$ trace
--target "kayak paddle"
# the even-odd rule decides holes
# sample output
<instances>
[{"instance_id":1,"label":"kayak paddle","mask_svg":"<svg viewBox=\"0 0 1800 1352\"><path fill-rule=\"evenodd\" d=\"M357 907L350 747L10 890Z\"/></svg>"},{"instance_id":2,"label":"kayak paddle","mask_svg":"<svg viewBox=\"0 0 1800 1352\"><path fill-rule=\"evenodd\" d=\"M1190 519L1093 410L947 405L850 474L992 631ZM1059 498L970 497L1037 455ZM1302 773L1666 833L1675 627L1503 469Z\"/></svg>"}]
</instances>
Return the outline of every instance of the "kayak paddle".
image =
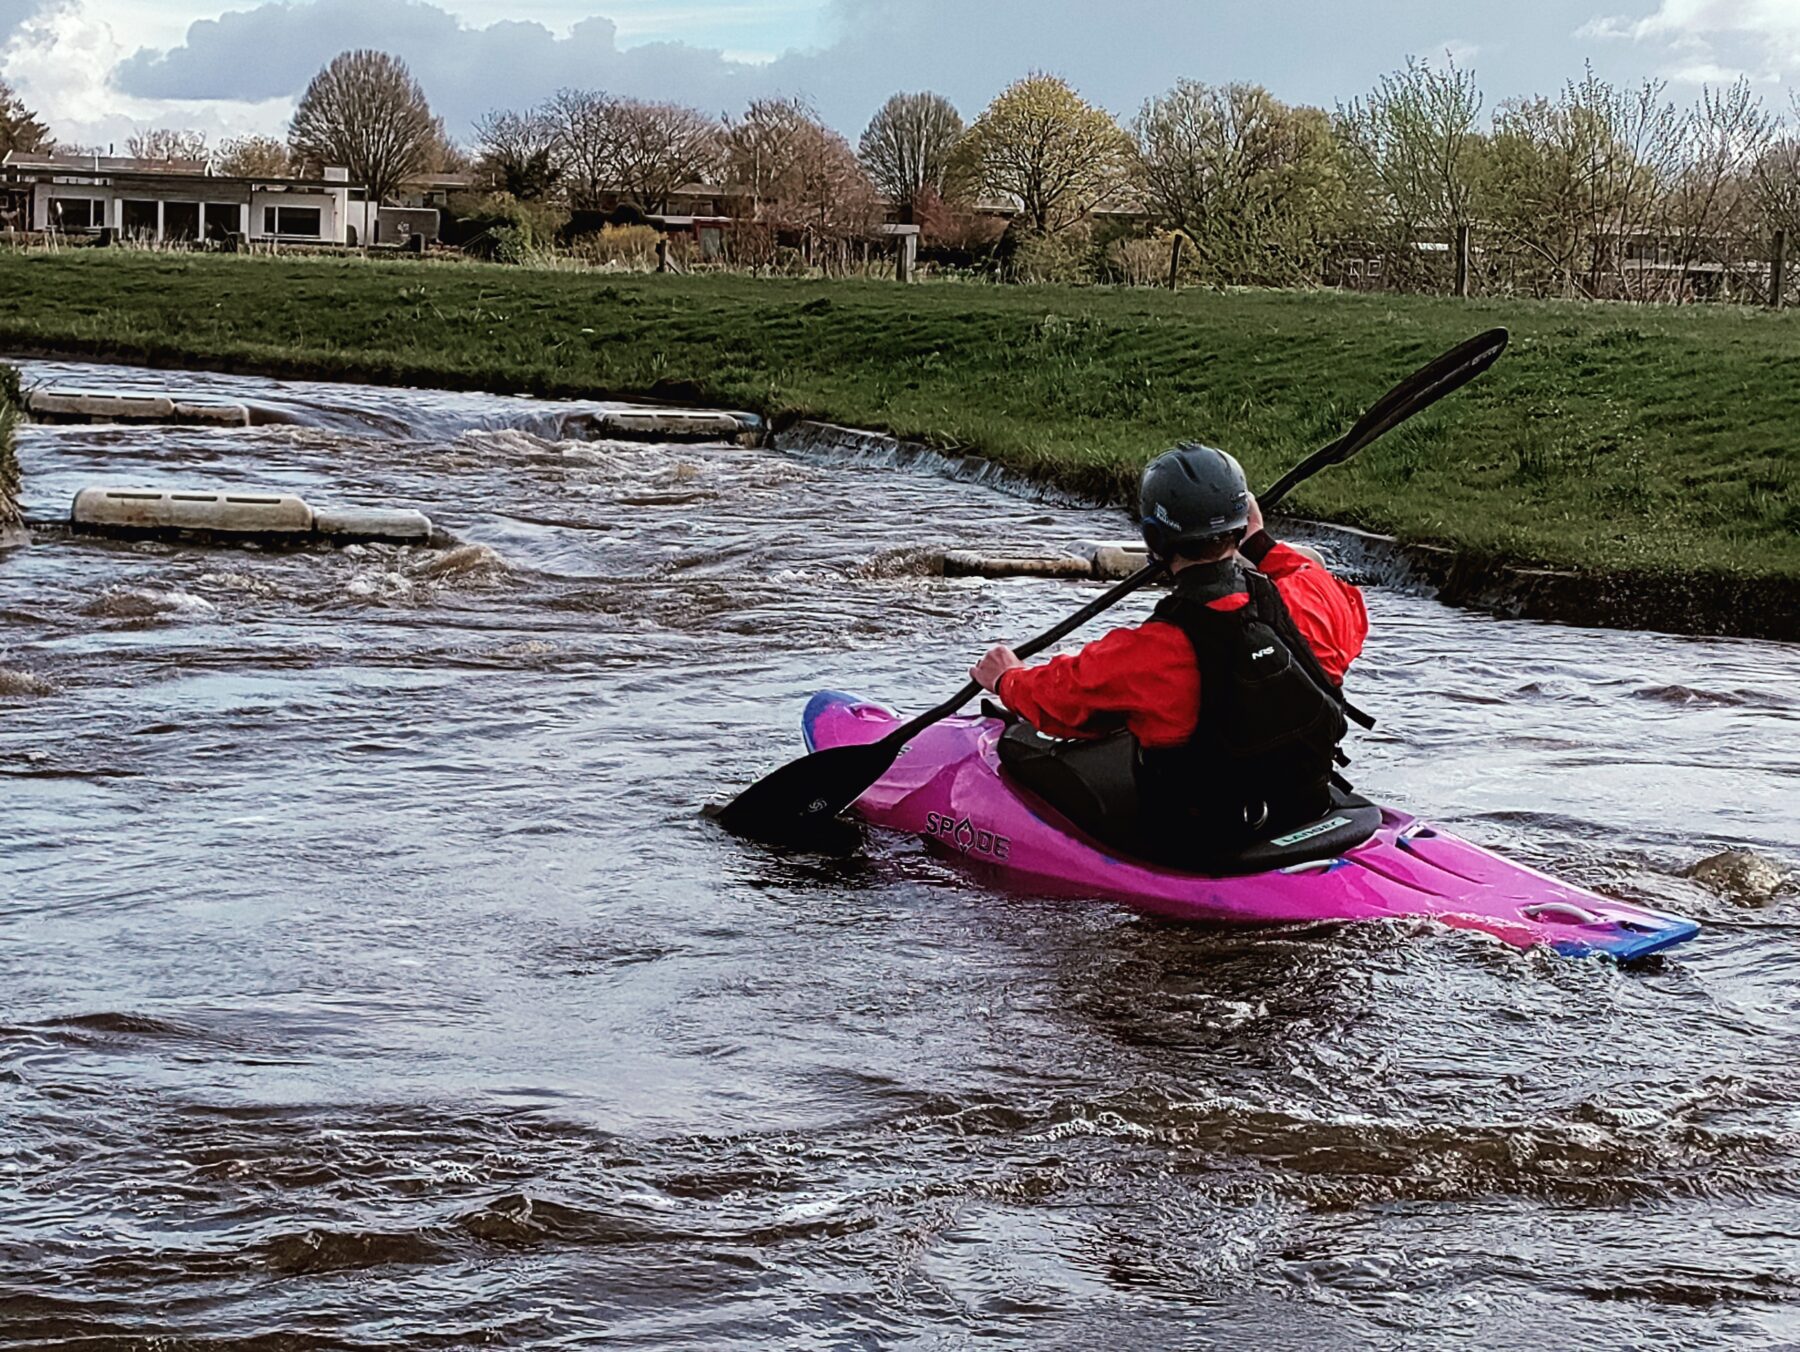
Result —
<instances>
[{"instance_id":1,"label":"kayak paddle","mask_svg":"<svg viewBox=\"0 0 1800 1352\"><path fill-rule=\"evenodd\" d=\"M726 829L738 835L775 844L800 845L817 836L823 824L845 810L890 768L906 744L926 728L956 713L982 689L972 680L947 701L910 719L876 742L827 748L791 761L748 787L727 804L707 811ZM1326 466L1345 461L1385 433L1478 376L1499 358L1509 338L1505 328L1495 328L1456 346L1400 382L1375 402L1346 434L1297 464L1257 499L1267 513L1296 486ZM1036 655L1161 574L1166 565L1155 560L1050 629L1014 649L1022 660Z\"/></svg>"}]
</instances>

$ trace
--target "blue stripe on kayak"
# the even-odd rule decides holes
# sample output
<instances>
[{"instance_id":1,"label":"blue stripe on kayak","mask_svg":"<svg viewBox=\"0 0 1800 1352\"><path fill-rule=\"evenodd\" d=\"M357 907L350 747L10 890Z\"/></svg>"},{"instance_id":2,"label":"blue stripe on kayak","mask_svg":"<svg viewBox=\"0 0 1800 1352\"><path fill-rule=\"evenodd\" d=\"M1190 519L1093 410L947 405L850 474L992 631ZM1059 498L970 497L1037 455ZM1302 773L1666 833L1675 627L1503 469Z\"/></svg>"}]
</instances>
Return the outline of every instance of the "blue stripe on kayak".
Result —
<instances>
[{"instance_id":1,"label":"blue stripe on kayak","mask_svg":"<svg viewBox=\"0 0 1800 1352\"><path fill-rule=\"evenodd\" d=\"M839 691L821 690L809 699L802 716L802 732L808 752L817 750L814 740L814 723L827 711L841 706L860 702L857 697Z\"/></svg>"},{"instance_id":2,"label":"blue stripe on kayak","mask_svg":"<svg viewBox=\"0 0 1800 1352\"><path fill-rule=\"evenodd\" d=\"M1691 939L1702 928L1697 921L1678 919L1651 933L1635 933L1623 927L1617 927L1614 936L1604 940L1569 939L1551 944L1554 951L1571 956L1603 954L1623 963L1645 957Z\"/></svg>"}]
</instances>

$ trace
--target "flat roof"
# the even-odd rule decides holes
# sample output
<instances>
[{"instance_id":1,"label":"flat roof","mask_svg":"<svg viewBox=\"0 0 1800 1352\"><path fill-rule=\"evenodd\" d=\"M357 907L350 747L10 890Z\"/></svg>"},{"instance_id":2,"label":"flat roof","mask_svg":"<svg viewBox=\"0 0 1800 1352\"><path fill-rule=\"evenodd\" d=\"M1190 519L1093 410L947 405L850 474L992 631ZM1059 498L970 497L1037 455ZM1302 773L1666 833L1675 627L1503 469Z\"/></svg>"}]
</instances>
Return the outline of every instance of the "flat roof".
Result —
<instances>
[{"instance_id":1,"label":"flat roof","mask_svg":"<svg viewBox=\"0 0 1800 1352\"><path fill-rule=\"evenodd\" d=\"M211 173L202 160L151 161L124 157L26 154L13 151L0 158L0 171L11 181L42 181L58 179L88 180L100 184L128 183L133 186L152 186L159 183L172 186L231 185L328 190L347 189L362 190L362 186L348 181L280 175L232 176Z\"/></svg>"}]
</instances>

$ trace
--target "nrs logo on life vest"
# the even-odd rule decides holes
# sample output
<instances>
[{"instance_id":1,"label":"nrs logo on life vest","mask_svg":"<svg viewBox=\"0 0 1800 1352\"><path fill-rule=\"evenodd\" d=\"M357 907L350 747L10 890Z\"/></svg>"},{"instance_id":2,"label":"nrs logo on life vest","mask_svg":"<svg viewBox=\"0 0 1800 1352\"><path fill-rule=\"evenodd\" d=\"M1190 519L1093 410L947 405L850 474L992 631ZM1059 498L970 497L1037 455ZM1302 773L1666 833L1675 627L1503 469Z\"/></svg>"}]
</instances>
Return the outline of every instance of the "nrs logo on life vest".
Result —
<instances>
[{"instance_id":1,"label":"nrs logo on life vest","mask_svg":"<svg viewBox=\"0 0 1800 1352\"><path fill-rule=\"evenodd\" d=\"M953 842L963 854L981 854L1000 862L1009 859L1010 839L974 825L970 817L956 818L949 814L929 812L926 819L926 832L929 836Z\"/></svg>"}]
</instances>

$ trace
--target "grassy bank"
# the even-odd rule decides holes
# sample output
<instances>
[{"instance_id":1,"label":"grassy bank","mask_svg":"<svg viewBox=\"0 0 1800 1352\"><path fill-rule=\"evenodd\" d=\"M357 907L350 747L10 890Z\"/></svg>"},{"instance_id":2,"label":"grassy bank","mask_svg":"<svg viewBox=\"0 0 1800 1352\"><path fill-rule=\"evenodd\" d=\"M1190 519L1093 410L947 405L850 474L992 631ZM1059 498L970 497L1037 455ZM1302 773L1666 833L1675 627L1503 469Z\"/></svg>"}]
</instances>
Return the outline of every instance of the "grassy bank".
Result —
<instances>
[{"instance_id":1,"label":"grassy bank","mask_svg":"<svg viewBox=\"0 0 1800 1352\"><path fill-rule=\"evenodd\" d=\"M1160 292L607 275L468 265L89 252L0 254L0 349L74 352L154 362L562 395L653 394L749 407L776 419L811 415L977 452L1079 490L1122 498L1146 457L1181 437L1207 438L1238 452L1261 483L1340 430L1393 380L1455 341L1494 323L1512 328L1513 349L1484 380L1296 494L1295 510L1490 555L1630 573L1800 575L1800 317L1734 309L1667 309L1332 294Z\"/></svg>"}]
</instances>

